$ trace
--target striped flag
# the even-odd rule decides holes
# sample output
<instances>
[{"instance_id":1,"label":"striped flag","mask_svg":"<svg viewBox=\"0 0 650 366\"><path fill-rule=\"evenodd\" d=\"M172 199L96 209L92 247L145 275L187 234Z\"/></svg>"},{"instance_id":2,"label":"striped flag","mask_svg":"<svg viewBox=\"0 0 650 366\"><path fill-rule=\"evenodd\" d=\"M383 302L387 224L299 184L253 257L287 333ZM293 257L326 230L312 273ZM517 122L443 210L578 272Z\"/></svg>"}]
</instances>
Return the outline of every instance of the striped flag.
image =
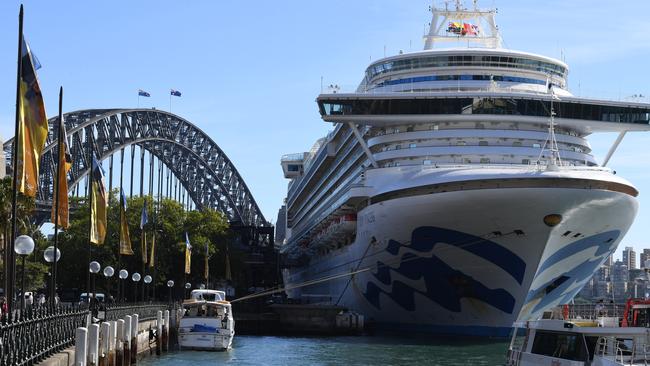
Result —
<instances>
[{"instance_id":1,"label":"striped flag","mask_svg":"<svg viewBox=\"0 0 650 366\"><path fill-rule=\"evenodd\" d=\"M32 53L30 47L23 37L22 42L20 83L18 114L19 123L16 140L17 148L16 162L18 191L35 198L38 184L40 159L48 134L48 124L43 99L36 72L41 67L37 59Z\"/></svg>"},{"instance_id":2,"label":"striped flag","mask_svg":"<svg viewBox=\"0 0 650 366\"><path fill-rule=\"evenodd\" d=\"M187 232L185 232L185 239L186 237L185 246L185 274L190 274L191 270L191 252L192 246L191 246Z\"/></svg>"},{"instance_id":3,"label":"striped flag","mask_svg":"<svg viewBox=\"0 0 650 366\"><path fill-rule=\"evenodd\" d=\"M121 202L120 207L120 244L119 251L121 255L133 255L134 253L132 249L126 214L127 206L127 199L123 189L120 189L120 198Z\"/></svg>"},{"instance_id":4,"label":"striped flag","mask_svg":"<svg viewBox=\"0 0 650 366\"><path fill-rule=\"evenodd\" d=\"M56 212L56 205L52 205L52 210L51 219L53 223L57 221L57 214L58 216L58 225L62 228L69 228L69 214L68 187L67 176L72 166L72 158L67 140L65 124L63 118L59 121L59 134L61 134L63 144L58 144L58 162L57 166L59 179L55 184L55 197L58 201L58 212Z\"/></svg>"},{"instance_id":5,"label":"striped flag","mask_svg":"<svg viewBox=\"0 0 650 366\"><path fill-rule=\"evenodd\" d=\"M91 193L92 197L91 218L91 229L90 242L99 245L103 244L106 236L107 218L107 207L108 205L105 186L104 185L104 173L100 164L93 155L92 164L92 180Z\"/></svg>"}]
</instances>

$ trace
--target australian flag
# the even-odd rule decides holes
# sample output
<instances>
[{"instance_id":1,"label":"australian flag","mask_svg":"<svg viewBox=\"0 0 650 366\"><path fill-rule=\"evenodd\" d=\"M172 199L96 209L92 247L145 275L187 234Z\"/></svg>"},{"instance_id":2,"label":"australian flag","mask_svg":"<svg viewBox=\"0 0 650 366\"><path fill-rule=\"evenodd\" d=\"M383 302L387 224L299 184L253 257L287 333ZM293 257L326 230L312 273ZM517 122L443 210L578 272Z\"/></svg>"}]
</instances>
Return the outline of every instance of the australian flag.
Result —
<instances>
[{"instance_id":1,"label":"australian flag","mask_svg":"<svg viewBox=\"0 0 650 366\"><path fill-rule=\"evenodd\" d=\"M170 92L171 96L174 96L181 97L181 92L177 90L171 89L170 88Z\"/></svg>"},{"instance_id":2,"label":"australian flag","mask_svg":"<svg viewBox=\"0 0 650 366\"><path fill-rule=\"evenodd\" d=\"M150 93L147 92L141 89L139 89L138 92L138 96L149 97L150 97Z\"/></svg>"}]
</instances>

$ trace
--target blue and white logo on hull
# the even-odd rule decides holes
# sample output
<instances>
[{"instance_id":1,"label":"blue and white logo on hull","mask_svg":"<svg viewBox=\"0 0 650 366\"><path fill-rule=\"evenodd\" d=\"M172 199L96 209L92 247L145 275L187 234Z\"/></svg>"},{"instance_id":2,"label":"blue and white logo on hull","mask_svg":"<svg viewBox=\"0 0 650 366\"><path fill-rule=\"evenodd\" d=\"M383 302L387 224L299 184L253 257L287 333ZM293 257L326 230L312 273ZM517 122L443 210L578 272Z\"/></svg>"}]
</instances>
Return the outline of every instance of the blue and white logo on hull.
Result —
<instances>
[{"instance_id":1,"label":"blue and white logo on hull","mask_svg":"<svg viewBox=\"0 0 650 366\"><path fill-rule=\"evenodd\" d=\"M405 245L393 240L389 241L386 251L395 257L395 261L377 262L377 269L373 277L391 291L387 291L374 282L368 282L363 294L367 301L377 309L381 309L380 294L384 294L407 311L415 311L415 294L422 295L451 312L461 312L461 298L471 298L481 301L508 314L513 314L516 300L510 292L503 288L491 288L487 286L474 275L454 268L445 260L441 259L435 250L443 246L452 248L478 258L491 265L489 270L502 271L520 286L525 276L526 263L517 255L503 246L484 238L452 230L434 227L419 227L413 231L410 245ZM416 288L402 280L423 282L424 286Z\"/></svg>"}]
</instances>

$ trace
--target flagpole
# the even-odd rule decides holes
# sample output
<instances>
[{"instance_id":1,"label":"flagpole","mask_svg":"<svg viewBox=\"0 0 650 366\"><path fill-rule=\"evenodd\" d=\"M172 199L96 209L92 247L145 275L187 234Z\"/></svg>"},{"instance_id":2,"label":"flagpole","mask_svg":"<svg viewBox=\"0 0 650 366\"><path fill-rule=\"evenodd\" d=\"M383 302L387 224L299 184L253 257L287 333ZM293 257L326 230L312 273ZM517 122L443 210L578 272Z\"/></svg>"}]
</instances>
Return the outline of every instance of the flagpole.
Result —
<instances>
[{"instance_id":1,"label":"flagpole","mask_svg":"<svg viewBox=\"0 0 650 366\"><path fill-rule=\"evenodd\" d=\"M60 187L61 163L62 157L57 155L57 165L56 167L57 171L56 175L55 206L54 231L54 238L53 242L54 250L54 259L52 262L51 287L50 292L50 306L55 307L56 285L57 266L58 238L59 214L59 207L60 199L59 200ZM58 155L61 155L61 148L63 145L63 129L62 108L63 88L61 85L59 93L59 109L58 111L59 125L57 141Z\"/></svg>"},{"instance_id":2,"label":"flagpole","mask_svg":"<svg viewBox=\"0 0 650 366\"><path fill-rule=\"evenodd\" d=\"M172 110L172 95L170 90L169 101L169 111L171 114Z\"/></svg>"},{"instance_id":3,"label":"flagpole","mask_svg":"<svg viewBox=\"0 0 650 366\"><path fill-rule=\"evenodd\" d=\"M121 201L123 200L125 195L123 189L123 181L124 159L124 149L121 149L120 174L120 205L124 204ZM123 239L122 234L123 236L122 229L122 217L120 217L120 230L119 239L120 243L118 246L118 274L121 269L121 257L122 255L121 250L121 244ZM124 290L123 281L118 279L118 302L122 302L122 299ZM120 208L120 215L122 215L122 208Z\"/></svg>"},{"instance_id":4,"label":"flagpole","mask_svg":"<svg viewBox=\"0 0 650 366\"><path fill-rule=\"evenodd\" d=\"M89 214L89 223L88 232L89 236L88 247L88 259L86 267L87 279L87 296L90 304L91 282L91 275L89 269L89 265L92 259L92 212L93 198L92 200L93 192L93 154L92 129L88 129L88 138L89 162L90 164L88 184L89 184L88 195L88 200L89 206L88 210ZM93 297L94 299L94 292Z\"/></svg>"},{"instance_id":5,"label":"flagpole","mask_svg":"<svg viewBox=\"0 0 650 366\"><path fill-rule=\"evenodd\" d=\"M8 259L5 270L6 274L5 278L8 310L11 315L14 307L14 302L15 290L14 286L15 282L15 256L13 248L17 233L17 208L18 166L17 161L19 136L19 129L21 104L20 91L20 82L22 70L23 17L23 6L21 3L19 14L18 45L17 79L16 94L15 132L14 136L12 160L13 177L12 214L10 246L6 246L7 259Z\"/></svg>"}]
</instances>

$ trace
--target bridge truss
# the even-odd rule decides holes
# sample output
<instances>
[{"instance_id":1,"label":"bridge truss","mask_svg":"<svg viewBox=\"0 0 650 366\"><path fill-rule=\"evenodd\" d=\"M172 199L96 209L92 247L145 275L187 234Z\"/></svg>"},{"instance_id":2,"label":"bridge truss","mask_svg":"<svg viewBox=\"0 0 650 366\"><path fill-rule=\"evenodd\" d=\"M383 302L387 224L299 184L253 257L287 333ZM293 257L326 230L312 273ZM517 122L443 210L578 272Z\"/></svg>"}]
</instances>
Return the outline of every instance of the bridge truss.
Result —
<instances>
[{"instance_id":1,"label":"bridge truss","mask_svg":"<svg viewBox=\"0 0 650 366\"><path fill-rule=\"evenodd\" d=\"M70 191L74 190L88 174L90 169L90 156L88 152L91 145L100 160L106 159L130 146L136 145L147 151L165 165L178 180L197 208L209 207L224 212L230 221L239 225L253 227L270 227L244 181L233 164L215 142L206 134L190 122L174 114L154 109L90 109L71 112L64 115L68 142L73 160L73 165L68 177ZM37 198L38 205L51 204L53 196L53 185L57 150L58 116L49 120L50 128L42 159ZM12 148L13 138L3 145L8 167L12 163Z\"/></svg>"}]
</instances>

